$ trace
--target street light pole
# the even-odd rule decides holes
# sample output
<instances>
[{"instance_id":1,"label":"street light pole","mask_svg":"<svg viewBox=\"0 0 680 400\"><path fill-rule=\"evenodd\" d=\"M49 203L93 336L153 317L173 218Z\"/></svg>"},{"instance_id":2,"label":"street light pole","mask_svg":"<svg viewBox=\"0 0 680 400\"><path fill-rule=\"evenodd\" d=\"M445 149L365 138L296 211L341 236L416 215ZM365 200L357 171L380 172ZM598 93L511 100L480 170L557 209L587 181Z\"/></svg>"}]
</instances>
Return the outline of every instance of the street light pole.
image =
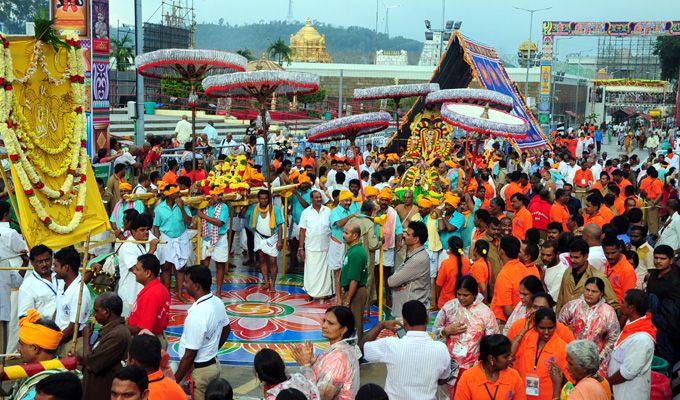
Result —
<instances>
[{"instance_id":1,"label":"street light pole","mask_svg":"<svg viewBox=\"0 0 680 400\"><path fill-rule=\"evenodd\" d=\"M532 35L533 15L535 12L548 10L553 7L549 7L537 9L527 9L513 6L513 8L523 11L529 12L530 14L529 34L527 54L527 60L525 80L524 91L524 96L526 101L529 102L528 98L529 90L528 92L529 80L529 71L531 64L531 55Z\"/></svg>"},{"instance_id":2,"label":"street light pole","mask_svg":"<svg viewBox=\"0 0 680 400\"><path fill-rule=\"evenodd\" d=\"M442 0L442 31L440 34L440 44L439 49L440 59L443 52L443 38L445 26L445 0Z\"/></svg>"}]
</instances>

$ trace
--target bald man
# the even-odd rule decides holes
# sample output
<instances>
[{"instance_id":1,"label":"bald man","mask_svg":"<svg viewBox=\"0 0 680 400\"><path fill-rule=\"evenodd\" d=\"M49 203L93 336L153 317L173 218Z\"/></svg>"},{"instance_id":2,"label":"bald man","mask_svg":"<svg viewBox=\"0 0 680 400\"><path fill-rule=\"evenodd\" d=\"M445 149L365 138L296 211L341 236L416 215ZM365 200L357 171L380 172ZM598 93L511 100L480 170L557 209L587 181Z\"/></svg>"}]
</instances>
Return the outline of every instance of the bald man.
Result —
<instances>
[{"instance_id":1,"label":"bald man","mask_svg":"<svg viewBox=\"0 0 680 400\"><path fill-rule=\"evenodd\" d=\"M602 230L597 224L588 224L583 227L582 237L589 245L588 263L599 271L604 273L607 261L604 252L602 245L601 247Z\"/></svg>"},{"instance_id":2,"label":"bald man","mask_svg":"<svg viewBox=\"0 0 680 400\"><path fill-rule=\"evenodd\" d=\"M340 285L343 292L342 301L342 305L350 308L354 316L359 340L361 340L363 334L362 323L362 318L364 306L367 296L367 291L366 286L368 278L368 255L361 244L361 228L356 222L350 222L344 225L343 235L346 251L342 266L340 277Z\"/></svg>"}]
</instances>

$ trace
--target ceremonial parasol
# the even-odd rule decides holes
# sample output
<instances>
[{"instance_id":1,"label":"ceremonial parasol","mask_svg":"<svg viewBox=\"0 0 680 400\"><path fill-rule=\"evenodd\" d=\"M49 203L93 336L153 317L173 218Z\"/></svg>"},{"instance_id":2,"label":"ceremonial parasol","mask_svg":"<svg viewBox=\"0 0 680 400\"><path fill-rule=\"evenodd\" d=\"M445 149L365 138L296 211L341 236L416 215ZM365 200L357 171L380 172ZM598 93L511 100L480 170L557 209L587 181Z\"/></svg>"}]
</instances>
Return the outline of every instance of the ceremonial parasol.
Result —
<instances>
[{"instance_id":1,"label":"ceremonial parasol","mask_svg":"<svg viewBox=\"0 0 680 400\"><path fill-rule=\"evenodd\" d=\"M435 83L422 83L418 84L404 84L354 89L354 100L365 100L392 99L395 104L395 124L398 132L399 115L398 114L400 100L409 97L422 96L439 90L439 84Z\"/></svg>"},{"instance_id":2,"label":"ceremonial parasol","mask_svg":"<svg viewBox=\"0 0 680 400\"><path fill-rule=\"evenodd\" d=\"M514 101L512 97L499 92L483 89L478 89L467 88L463 89L446 89L434 91L426 95L425 101L426 105L449 103L461 103L476 104L484 106L488 104L493 107L505 111L511 111L514 105Z\"/></svg>"},{"instance_id":3,"label":"ceremonial parasol","mask_svg":"<svg viewBox=\"0 0 680 400\"><path fill-rule=\"evenodd\" d=\"M448 89L445 94L433 95L431 99L432 104L443 100L447 101L441 107L441 116L444 121L463 130L480 134L486 134L516 139L522 139L527 136L529 129L529 123L523 118L513 115L508 112L490 107L499 104L507 109L509 102L505 95L492 91L480 89ZM474 136L475 144L473 148L473 157L469 160L473 163L477 155L479 136ZM475 167L472 163L468 171L468 183ZM467 143L471 135L466 135L464 150L467 153Z\"/></svg>"},{"instance_id":4,"label":"ceremonial parasol","mask_svg":"<svg viewBox=\"0 0 680 400\"><path fill-rule=\"evenodd\" d=\"M196 83L208 76L214 74L223 74L246 70L247 59L237 54L223 51L196 49L161 49L137 56L135 60L136 69L140 75L159 79L185 80L190 83L191 91L188 98L188 104L192 111L192 152L195 153L196 134L195 129L196 110L198 98L196 91ZM196 157L192 157L195 170Z\"/></svg>"},{"instance_id":5,"label":"ceremonial parasol","mask_svg":"<svg viewBox=\"0 0 680 400\"><path fill-rule=\"evenodd\" d=\"M264 164L265 172L268 182L272 179L269 169L268 140L269 119L267 115L268 102L273 94L294 95L308 94L317 91L319 86L319 76L307 73L270 70L259 70L257 71L241 72L211 76L204 79L202 84L206 94L213 97L254 97L259 104L260 121L265 121L262 127L265 142L264 149Z\"/></svg>"}]
</instances>

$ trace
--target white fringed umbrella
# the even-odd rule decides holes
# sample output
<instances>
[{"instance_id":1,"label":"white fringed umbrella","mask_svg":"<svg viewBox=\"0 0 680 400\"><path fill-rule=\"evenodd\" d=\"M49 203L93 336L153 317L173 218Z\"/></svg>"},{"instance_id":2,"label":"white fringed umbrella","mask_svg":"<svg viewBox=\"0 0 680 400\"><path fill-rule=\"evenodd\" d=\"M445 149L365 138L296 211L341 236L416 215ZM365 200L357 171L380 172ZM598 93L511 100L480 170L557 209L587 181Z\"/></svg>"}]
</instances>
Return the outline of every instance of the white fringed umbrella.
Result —
<instances>
[{"instance_id":1,"label":"white fringed umbrella","mask_svg":"<svg viewBox=\"0 0 680 400\"><path fill-rule=\"evenodd\" d=\"M241 72L211 76L204 79L202 85L207 95L214 97L253 97L259 102L260 121L265 121L263 128L265 144L264 146L265 172L268 182L272 179L269 169L268 140L268 131L269 127L267 115L267 103L273 94L294 95L307 94L317 91L319 87L319 77L313 74L271 70L259 70L257 71Z\"/></svg>"},{"instance_id":2,"label":"white fringed umbrella","mask_svg":"<svg viewBox=\"0 0 680 400\"><path fill-rule=\"evenodd\" d=\"M514 102L512 97L496 91L481 89L463 88L465 89L445 89L432 92L427 95L425 101L426 105L449 103L457 103L478 104L483 106L487 104L501 110L508 111L512 110Z\"/></svg>"},{"instance_id":3,"label":"white fringed umbrella","mask_svg":"<svg viewBox=\"0 0 680 400\"><path fill-rule=\"evenodd\" d=\"M196 110L198 99L196 92L196 83L212 74L223 74L246 70L247 59L237 54L223 51L196 49L162 49L136 56L135 63L137 72L143 76L164 79L184 80L189 82L191 89L188 100L188 104L192 111L192 152L195 153L196 135L195 128ZM194 169L196 162L195 155L193 159Z\"/></svg>"}]
</instances>

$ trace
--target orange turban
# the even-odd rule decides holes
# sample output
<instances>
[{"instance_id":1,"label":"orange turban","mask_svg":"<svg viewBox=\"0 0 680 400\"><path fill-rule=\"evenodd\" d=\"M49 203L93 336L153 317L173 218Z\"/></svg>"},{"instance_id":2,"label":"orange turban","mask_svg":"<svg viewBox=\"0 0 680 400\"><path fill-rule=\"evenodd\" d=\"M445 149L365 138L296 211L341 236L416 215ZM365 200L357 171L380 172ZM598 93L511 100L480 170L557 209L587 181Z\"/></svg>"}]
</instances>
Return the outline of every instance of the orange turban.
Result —
<instances>
[{"instance_id":1,"label":"orange turban","mask_svg":"<svg viewBox=\"0 0 680 400\"><path fill-rule=\"evenodd\" d=\"M46 350L56 350L59 345L63 335L61 331L55 330L36 323L40 320L41 316L35 309L30 309L25 317L21 318L19 322L19 331L18 336L20 341L25 344L34 345Z\"/></svg>"},{"instance_id":2,"label":"orange turban","mask_svg":"<svg viewBox=\"0 0 680 400\"><path fill-rule=\"evenodd\" d=\"M391 153L387 154L387 160L390 161L397 162L399 161L399 157L397 153Z\"/></svg>"},{"instance_id":3,"label":"orange turban","mask_svg":"<svg viewBox=\"0 0 680 400\"><path fill-rule=\"evenodd\" d=\"M417 201L417 203L418 207L423 208L429 208L433 206L434 206L433 202L429 199L425 197L420 197Z\"/></svg>"},{"instance_id":4,"label":"orange turban","mask_svg":"<svg viewBox=\"0 0 680 400\"><path fill-rule=\"evenodd\" d=\"M367 186L366 188L365 186L364 193L365 197L369 197L378 196L379 192L375 187L371 186Z\"/></svg>"},{"instance_id":5,"label":"orange turban","mask_svg":"<svg viewBox=\"0 0 680 400\"><path fill-rule=\"evenodd\" d=\"M119 184L119 188L121 191L126 190L130 191L132 190L132 186L131 184L126 182L123 182Z\"/></svg>"},{"instance_id":6,"label":"orange turban","mask_svg":"<svg viewBox=\"0 0 680 400\"><path fill-rule=\"evenodd\" d=\"M309 176L305 173L301 174L300 174L298 178L298 183L300 184L307 183L311 183L311 180Z\"/></svg>"},{"instance_id":7,"label":"orange turban","mask_svg":"<svg viewBox=\"0 0 680 400\"><path fill-rule=\"evenodd\" d=\"M389 187L384 187L380 192L378 196L380 198L382 198L390 200L392 199L392 192Z\"/></svg>"},{"instance_id":8,"label":"orange turban","mask_svg":"<svg viewBox=\"0 0 680 400\"><path fill-rule=\"evenodd\" d=\"M179 192L180 190L178 186L176 185L168 185L163 191L163 195L165 196L169 196Z\"/></svg>"},{"instance_id":9,"label":"orange turban","mask_svg":"<svg viewBox=\"0 0 680 400\"><path fill-rule=\"evenodd\" d=\"M353 193L347 190L344 190L340 192L339 197L339 201L343 201L349 199L353 199Z\"/></svg>"},{"instance_id":10,"label":"orange turban","mask_svg":"<svg viewBox=\"0 0 680 400\"><path fill-rule=\"evenodd\" d=\"M161 191L165 190L165 189L168 185L168 183L166 181L160 180L156 183L157 188Z\"/></svg>"},{"instance_id":11,"label":"orange turban","mask_svg":"<svg viewBox=\"0 0 680 400\"><path fill-rule=\"evenodd\" d=\"M446 196L445 197L445 202L449 204L453 207L455 208L459 205L460 201L461 200L459 196L455 195L448 195Z\"/></svg>"},{"instance_id":12,"label":"orange turban","mask_svg":"<svg viewBox=\"0 0 680 400\"><path fill-rule=\"evenodd\" d=\"M293 169L289 174L289 178L292 182L293 181L300 176L300 172L296 169Z\"/></svg>"}]
</instances>

